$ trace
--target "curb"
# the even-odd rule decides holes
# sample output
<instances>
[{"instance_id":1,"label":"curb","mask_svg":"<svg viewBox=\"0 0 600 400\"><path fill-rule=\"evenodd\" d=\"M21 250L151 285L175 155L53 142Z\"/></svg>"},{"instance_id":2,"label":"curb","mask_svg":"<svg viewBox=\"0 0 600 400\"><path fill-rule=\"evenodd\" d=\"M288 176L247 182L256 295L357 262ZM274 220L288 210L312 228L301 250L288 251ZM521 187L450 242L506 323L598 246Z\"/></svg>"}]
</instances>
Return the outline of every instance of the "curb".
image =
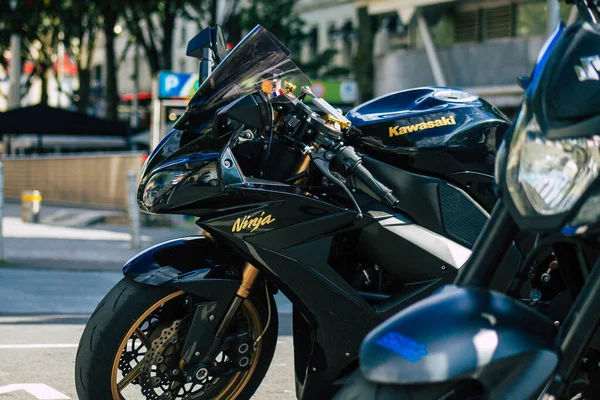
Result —
<instances>
[{"instance_id":1,"label":"curb","mask_svg":"<svg viewBox=\"0 0 600 400\"><path fill-rule=\"evenodd\" d=\"M68 260L46 259L22 259L12 258L1 263L0 264L0 268L25 269L36 269L70 271L89 272L121 272L125 262L115 262L80 260Z\"/></svg>"}]
</instances>

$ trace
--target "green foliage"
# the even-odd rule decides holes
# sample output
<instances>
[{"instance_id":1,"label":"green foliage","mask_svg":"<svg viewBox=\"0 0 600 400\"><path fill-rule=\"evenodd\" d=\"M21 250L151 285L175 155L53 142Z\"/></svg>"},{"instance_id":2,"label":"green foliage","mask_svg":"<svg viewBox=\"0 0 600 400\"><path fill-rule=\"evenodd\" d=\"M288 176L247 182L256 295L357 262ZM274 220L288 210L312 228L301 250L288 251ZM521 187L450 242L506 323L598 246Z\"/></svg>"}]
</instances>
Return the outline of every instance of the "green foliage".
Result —
<instances>
[{"instance_id":1,"label":"green foliage","mask_svg":"<svg viewBox=\"0 0 600 400\"><path fill-rule=\"evenodd\" d=\"M0 12L8 16L5 23L0 25L0 63L5 69L8 65L8 60L4 57L5 51L10 49L10 37L12 33L18 33L22 36L21 58L31 60L34 64L34 71L22 88L22 92L28 90L33 77L39 76L43 83L42 88L45 89L47 74L52 71L53 61L56 57L57 47L63 27L62 15L64 11L62 1L48 2L41 0L17 0L14 9L8 4L4 3ZM42 89L42 102L47 101L47 93Z\"/></svg>"},{"instance_id":2,"label":"green foliage","mask_svg":"<svg viewBox=\"0 0 600 400\"><path fill-rule=\"evenodd\" d=\"M173 34L176 18L198 21L198 29L215 24L217 0L18 0L14 11L10 6L10 0L0 0L0 14L7 17L0 19L0 65L7 67L9 62L3 55L10 47L11 33L16 31L22 35L23 41L21 58L34 62L34 76L44 77L53 71L53 62L56 58L59 41L63 38L67 52L78 65L80 72L80 87L89 86L89 69L97 33L103 30L108 48L113 45L115 36L113 28L117 22L124 24L131 39L131 44L137 44L142 48L152 73L171 68ZM303 32L304 22L293 11L298 0L232 0L227 3L227 14L223 22L229 41L237 42L243 33L248 32L258 24L263 25L290 49L294 57L298 57L305 36ZM319 54L314 61L300 67L312 78L333 79L348 76L349 70L344 67L329 67L337 53L332 49ZM108 51L115 62L107 61L107 69L116 70L123 55ZM117 91L113 84L107 83L114 98Z\"/></svg>"},{"instance_id":3,"label":"green foliage","mask_svg":"<svg viewBox=\"0 0 600 400\"><path fill-rule=\"evenodd\" d=\"M17 0L16 6L13 10L7 1L0 3L0 14L8 16L0 25L0 65L6 68L9 62L4 56L5 51L10 49L10 37L13 32L20 33L23 43L20 56L34 63L34 72L22 90L27 90L33 76L39 76L44 78L46 73L50 71L57 53L57 44L63 36L67 47L76 60L83 44L87 43L85 32L94 32L98 18L94 1L84 0Z\"/></svg>"},{"instance_id":4,"label":"green foliage","mask_svg":"<svg viewBox=\"0 0 600 400\"><path fill-rule=\"evenodd\" d=\"M240 25L243 31L249 31L259 24L263 26L281 41L287 47L293 50L299 48L300 44L304 37L302 28L305 22L294 13L294 7L298 0L280 0L276 1L268 0L249 0L248 6L243 9L240 14Z\"/></svg>"},{"instance_id":5,"label":"green foliage","mask_svg":"<svg viewBox=\"0 0 600 400\"><path fill-rule=\"evenodd\" d=\"M546 9L547 3L544 1L535 2L516 5L516 36L545 36L547 33L547 19L548 15ZM569 17L572 7L564 3L560 3L560 19L566 23Z\"/></svg>"},{"instance_id":6,"label":"green foliage","mask_svg":"<svg viewBox=\"0 0 600 400\"><path fill-rule=\"evenodd\" d=\"M350 73L350 69L346 67L334 66L330 66L338 52L336 49L328 49L319 54L311 61L307 63L299 64L299 66L304 73L311 79L342 79L347 78Z\"/></svg>"},{"instance_id":7,"label":"green foliage","mask_svg":"<svg viewBox=\"0 0 600 400\"><path fill-rule=\"evenodd\" d=\"M306 37L303 31L305 23L295 12L294 8L298 0L281 0L277 1L267 0L250 0L245 8L240 11L239 25L242 31L249 31L259 24L263 26L283 43L292 53L295 62L308 77L314 79L339 79L347 77L351 69L344 67L334 67L330 66L338 52L334 49L328 49L317 55L312 61L302 64L298 60L301 47ZM238 22L234 20L230 22Z\"/></svg>"}]
</instances>

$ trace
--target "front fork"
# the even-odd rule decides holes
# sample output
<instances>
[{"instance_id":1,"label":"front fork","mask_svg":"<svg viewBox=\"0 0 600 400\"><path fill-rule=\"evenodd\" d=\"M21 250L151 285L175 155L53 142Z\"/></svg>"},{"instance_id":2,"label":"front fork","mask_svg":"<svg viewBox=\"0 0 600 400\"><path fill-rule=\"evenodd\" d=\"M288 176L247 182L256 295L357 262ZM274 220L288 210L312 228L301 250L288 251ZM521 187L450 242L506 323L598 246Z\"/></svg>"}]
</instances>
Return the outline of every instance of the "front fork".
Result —
<instances>
[{"instance_id":1,"label":"front fork","mask_svg":"<svg viewBox=\"0 0 600 400\"><path fill-rule=\"evenodd\" d=\"M250 263L246 263L243 270L241 284L234 298L216 331L213 343L209 350L202 360L204 362L210 362L218 353L222 344L223 339L231 321L242 304L248 297L253 286L259 274L259 270Z\"/></svg>"},{"instance_id":2,"label":"front fork","mask_svg":"<svg viewBox=\"0 0 600 400\"><path fill-rule=\"evenodd\" d=\"M241 283L232 301L224 313L222 318L219 324L214 331L212 338L212 343L206 352L195 350L199 338L208 334L206 329L215 318L211 313L218 308L218 304L209 302L199 304L193 320L181 353L182 357L179 365L181 370L185 369L186 375L190 376L203 375L208 372L203 366L211 363L220 352L227 331L232 320L242 304L249 297L250 292L260 273L260 271L250 263L246 263L243 269ZM193 366L200 364L200 367Z\"/></svg>"}]
</instances>

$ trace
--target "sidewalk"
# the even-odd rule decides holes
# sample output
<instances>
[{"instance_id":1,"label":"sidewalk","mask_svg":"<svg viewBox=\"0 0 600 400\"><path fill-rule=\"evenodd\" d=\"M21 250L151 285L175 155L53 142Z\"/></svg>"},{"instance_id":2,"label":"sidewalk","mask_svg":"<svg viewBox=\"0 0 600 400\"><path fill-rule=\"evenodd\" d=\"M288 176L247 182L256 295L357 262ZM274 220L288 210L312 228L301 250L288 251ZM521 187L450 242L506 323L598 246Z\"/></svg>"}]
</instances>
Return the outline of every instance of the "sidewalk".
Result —
<instances>
[{"instance_id":1,"label":"sidewalk","mask_svg":"<svg viewBox=\"0 0 600 400\"><path fill-rule=\"evenodd\" d=\"M84 228L70 227L40 223L36 224L23 223L20 218L20 204L8 203L5 206L5 216L3 220L4 248L5 256L9 267L15 267L81 270L120 270L127 260L142 250L157 243L174 238L195 234L199 231L193 226L175 229L161 228L141 228L142 247L138 249L130 249L130 235L126 226L99 224ZM84 217L99 211L95 210L78 209L44 206L42 220L51 220L52 214L68 213L76 218L78 214Z\"/></svg>"}]
</instances>

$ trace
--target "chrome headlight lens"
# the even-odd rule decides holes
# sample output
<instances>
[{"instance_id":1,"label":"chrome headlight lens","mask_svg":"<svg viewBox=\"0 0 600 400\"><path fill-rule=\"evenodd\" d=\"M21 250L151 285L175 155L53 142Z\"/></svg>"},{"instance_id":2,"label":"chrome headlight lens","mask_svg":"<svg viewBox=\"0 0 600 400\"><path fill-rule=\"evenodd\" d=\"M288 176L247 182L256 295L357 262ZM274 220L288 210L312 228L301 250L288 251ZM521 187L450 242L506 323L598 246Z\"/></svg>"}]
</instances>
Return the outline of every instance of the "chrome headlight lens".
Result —
<instances>
[{"instance_id":1,"label":"chrome headlight lens","mask_svg":"<svg viewBox=\"0 0 600 400\"><path fill-rule=\"evenodd\" d=\"M189 171L162 171L153 175L146 184L143 193L142 200L145 207L150 208L156 205L164 195L172 191L172 190L178 183L182 181Z\"/></svg>"},{"instance_id":2,"label":"chrome headlight lens","mask_svg":"<svg viewBox=\"0 0 600 400\"><path fill-rule=\"evenodd\" d=\"M548 216L557 215L570 210L599 174L600 158L600 136L553 140L545 138L534 115L529 115L524 107L518 118L510 145L506 170L506 184L512 200L519 213L523 216Z\"/></svg>"}]
</instances>

